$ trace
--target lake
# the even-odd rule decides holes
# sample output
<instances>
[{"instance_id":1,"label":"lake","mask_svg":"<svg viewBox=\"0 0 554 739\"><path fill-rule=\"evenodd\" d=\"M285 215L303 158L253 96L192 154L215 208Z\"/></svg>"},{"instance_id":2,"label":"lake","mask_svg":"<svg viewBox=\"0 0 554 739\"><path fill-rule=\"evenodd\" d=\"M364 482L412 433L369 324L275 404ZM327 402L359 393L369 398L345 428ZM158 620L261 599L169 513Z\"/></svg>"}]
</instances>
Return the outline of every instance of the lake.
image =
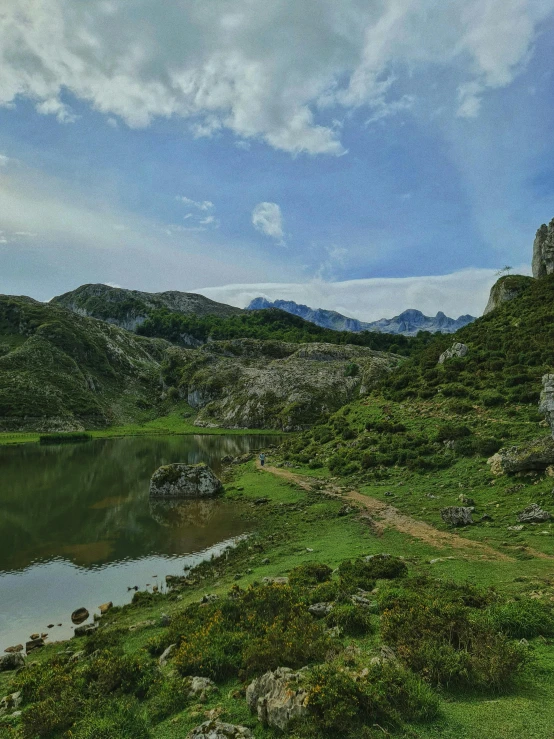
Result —
<instances>
[{"instance_id":1,"label":"lake","mask_svg":"<svg viewBox=\"0 0 554 739\"><path fill-rule=\"evenodd\" d=\"M85 443L50 446L34 444L0 448L0 649L26 641L33 632L48 632L51 642L72 636L71 612L84 605L92 614L107 600L119 606L130 601L136 586L142 590L165 586L165 575L182 575L184 569L222 551L247 531L233 504L225 499L205 501L149 501L149 480L156 467L173 462L206 463L217 473L221 471L221 458L227 455L236 456L272 443L276 437L260 435L135 437L93 440Z\"/></svg>"}]
</instances>

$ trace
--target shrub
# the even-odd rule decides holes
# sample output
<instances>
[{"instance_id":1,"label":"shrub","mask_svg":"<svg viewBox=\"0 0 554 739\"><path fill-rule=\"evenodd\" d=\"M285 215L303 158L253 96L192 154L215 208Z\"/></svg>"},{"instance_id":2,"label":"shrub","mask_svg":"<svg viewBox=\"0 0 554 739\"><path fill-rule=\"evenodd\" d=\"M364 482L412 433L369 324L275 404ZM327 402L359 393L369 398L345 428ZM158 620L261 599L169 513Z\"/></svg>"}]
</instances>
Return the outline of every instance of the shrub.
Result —
<instances>
[{"instance_id":1,"label":"shrub","mask_svg":"<svg viewBox=\"0 0 554 739\"><path fill-rule=\"evenodd\" d=\"M153 723L157 723L163 720L169 716L180 711L187 705L188 701L187 693L184 688L183 679L176 677L170 677L165 679L161 676L151 688L149 693L148 716Z\"/></svg>"},{"instance_id":2,"label":"shrub","mask_svg":"<svg viewBox=\"0 0 554 739\"><path fill-rule=\"evenodd\" d=\"M488 457L496 453L502 446L502 442L492 437L484 437L482 438L477 438L475 441L475 448L477 453L481 456Z\"/></svg>"},{"instance_id":3,"label":"shrub","mask_svg":"<svg viewBox=\"0 0 554 739\"><path fill-rule=\"evenodd\" d=\"M345 377L354 377L358 375L359 373L359 366L355 363L349 363L346 367L344 373Z\"/></svg>"},{"instance_id":4,"label":"shrub","mask_svg":"<svg viewBox=\"0 0 554 739\"><path fill-rule=\"evenodd\" d=\"M448 384L442 387L442 394L446 397L468 397L469 393L468 389L464 386L457 383Z\"/></svg>"},{"instance_id":5,"label":"shrub","mask_svg":"<svg viewBox=\"0 0 554 739\"><path fill-rule=\"evenodd\" d=\"M325 582L331 579L332 570L328 565L317 562L308 562L292 569L289 574L289 584L292 586L307 586Z\"/></svg>"},{"instance_id":6,"label":"shrub","mask_svg":"<svg viewBox=\"0 0 554 739\"><path fill-rule=\"evenodd\" d=\"M347 560L341 563L338 569L341 587L348 589L360 588L366 590L371 590L375 585L374 577L372 573L373 571L368 563L361 559L358 559L353 561Z\"/></svg>"},{"instance_id":7,"label":"shrub","mask_svg":"<svg viewBox=\"0 0 554 739\"><path fill-rule=\"evenodd\" d=\"M77 724L71 735L77 739L147 739L151 736L144 716L140 713L138 704L128 699L124 701L111 701L90 706L84 716Z\"/></svg>"},{"instance_id":8,"label":"shrub","mask_svg":"<svg viewBox=\"0 0 554 739\"><path fill-rule=\"evenodd\" d=\"M393 579L404 576L407 571L407 567L404 561L396 557L384 554L377 554L366 560L366 572L372 577L376 579Z\"/></svg>"},{"instance_id":9,"label":"shrub","mask_svg":"<svg viewBox=\"0 0 554 739\"><path fill-rule=\"evenodd\" d=\"M351 604L336 605L326 618L328 625L332 627L337 626L346 634L354 636L366 634L372 632L372 625L370 615L367 609L362 606Z\"/></svg>"},{"instance_id":10,"label":"shrub","mask_svg":"<svg viewBox=\"0 0 554 739\"><path fill-rule=\"evenodd\" d=\"M327 581L318 585L309 591L305 598L308 605L323 602L331 602L336 600L340 595L340 589L338 581Z\"/></svg>"},{"instance_id":11,"label":"shrub","mask_svg":"<svg viewBox=\"0 0 554 739\"><path fill-rule=\"evenodd\" d=\"M511 637L518 638L532 638L540 635L545 636L554 636L554 613L551 607L534 599L527 599L503 604L492 607L487 616L494 629L501 631Z\"/></svg>"},{"instance_id":12,"label":"shrub","mask_svg":"<svg viewBox=\"0 0 554 739\"><path fill-rule=\"evenodd\" d=\"M505 400L504 396L497 392L490 391L482 394L481 401L485 407L493 407L498 406L504 404Z\"/></svg>"},{"instance_id":13,"label":"shrub","mask_svg":"<svg viewBox=\"0 0 554 739\"><path fill-rule=\"evenodd\" d=\"M454 440L463 438L471 435L471 430L466 426L449 423L439 425L436 435L436 440L440 442L448 440Z\"/></svg>"},{"instance_id":14,"label":"shrub","mask_svg":"<svg viewBox=\"0 0 554 739\"><path fill-rule=\"evenodd\" d=\"M113 695L115 693L122 693L144 698L155 678L155 667L152 661L142 655L128 655L112 650L103 650L88 663L82 673L91 691L99 696Z\"/></svg>"}]
</instances>

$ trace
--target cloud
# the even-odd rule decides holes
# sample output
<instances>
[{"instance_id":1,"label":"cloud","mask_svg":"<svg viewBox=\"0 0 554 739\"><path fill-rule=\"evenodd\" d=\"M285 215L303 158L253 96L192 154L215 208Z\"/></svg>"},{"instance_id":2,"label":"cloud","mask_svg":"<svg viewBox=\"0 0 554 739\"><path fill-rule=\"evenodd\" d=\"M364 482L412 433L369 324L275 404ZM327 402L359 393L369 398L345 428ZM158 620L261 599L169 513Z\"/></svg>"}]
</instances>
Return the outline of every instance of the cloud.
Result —
<instances>
[{"instance_id":1,"label":"cloud","mask_svg":"<svg viewBox=\"0 0 554 739\"><path fill-rule=\"evenodd\" d=\"M185 196L177 196L177 200L178 200L188 206L202 211L206 211L210 210L214 208L214 204L210 201L196 201Z\"/></svg>"},{"instance_id":2,"label":"cloud","mask_svg":"<svg viewBox=\"0 0 554 739\"><path fill-rule=\"evenodd\" d=\"M409 308L419 309L427 315L435 315L439 310L454 318L464 314L481 315L486 305L491 287L498 278L495 270L483 269L468 269L445 275L402 278L375 278L333 282L315 280L305 284L293 283L270 283L229 285L218 287L193 290L214 300L243 308L254 298L261 296L269 300L284 299L308 305L313 308L322 308L337 311L345 315L365 321L392 317ZM530 274L529 265L522 265L517 269L517 273Z\"/></svg>"},{"instance_id":3,"label":"cloud","mask_svg":"<svg viewBox=\"0 0 554 739\"><path fill-rule=\"evenodd\" d=\"M190 225L184 226L171 226L166 229L166 233L169 235L179 231L202 231L219 228L221 222L209 211L213 211L215 207L213 202L209 201L196 201L185 196L177 196L177 200L185 205L190 210L182 219L190 222Z\"/></svg>"},{"instance_id":4,"label":"cloud","mask_svg":"<svg viewBox=\"0 0 554 739\"><path fill-rule=\"evenodd\" d=\"M0 105L12 105L20 96L34 100L40 113L55 115L60 122L73 122L77 117L66 102L71 95L105 114L109 123L115 119L133 127L146 127L156 118L182 118L194 136L213 136L227 128L242 141L262 140L274 148L294 153L343 155L339 124L353 108L366 107L373 122L410 106L418 74L440 77L445 88L441 96L455 113L457 94L459 116L474 117L487 90L509 85L528 60L539 27L554 9L554 0L452 0L448 2L401 0L273 0L269 7L265 0L213 0L209 2L163 3L147 0L126 3L113 0L3 0L0 21ZM449 70L449 75L434 75L434 68Z\"/></svg>"},{"instance_id":5,"label":"cloud","mask_svg":"<svg viewBox=\"0 0 554 739\"><path fill-rule=\"evenodd\" d=\"M261 202L252 210L252 223L255 229L267 236L277 240L282 244L284 235L283 230L282 215L280 207L278 204L270 202Z\"/></svg>"}]
</instances>

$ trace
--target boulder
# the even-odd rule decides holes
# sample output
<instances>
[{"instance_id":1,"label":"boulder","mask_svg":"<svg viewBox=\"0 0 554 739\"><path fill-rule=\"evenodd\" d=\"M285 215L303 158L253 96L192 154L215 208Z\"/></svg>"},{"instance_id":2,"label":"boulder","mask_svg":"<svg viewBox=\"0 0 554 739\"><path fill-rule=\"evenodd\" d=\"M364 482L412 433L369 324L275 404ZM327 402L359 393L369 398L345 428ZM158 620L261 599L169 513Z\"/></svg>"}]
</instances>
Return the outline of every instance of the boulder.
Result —
<instances>
[{"instance_id":1,"label":"boulder","mask_svg":"<svg viewBox=\"0 0 554 739\"><path fill-rule=\"evenodd\" d=\"M0 700L0 716L5 715L14 711L18 709L22 702L21 691L19 691L6 696Z\"/></svg>"},{"instance_id":2,"label":"boulder","mask_svg":"<svg viewBox=\"0 0 554 739\"><path fill-rule=\"evenodd\" d=\"M282 667L266 673L252 682L246 690L246 701L251 711L257 714L259 720L265 725L285 731L291 720L305 718L308 713L307 700L308 696L301 683L302 672L294 672L289 668Z\"/></svg>"},{"instance_id":3,"label":"boulder","mask_svg":"<svg viewBox=\"0 0 554 739\"><path fill-rule=\"evenodd\" d=\"M188 698L200 702L205 702L211 694L218 691L217 685L210 679L205 677L192 677L188 679L188 684L187 688L188 692Z\"/></svg>"},{"instance_id":4,"label":"boulder","mask_svg":"<svg viewBox=\"0 0 554 739\"><path fill-rule=\"evenodd\" d=\"M544 277L554 272L554 219L547 225L543 223L537 231L533 247L532 269L533 277L538 278Z\"/></svg>"},{"instance_id":5,"label":"boulder","mask_svg":"<svg viewBox=\"0 0 554 739\"><path fill-rule=\"evenodd\" d=\"M540 398L539 411L545 416L554 436L554 374L545 374L542 379L542 389Z\"/></svg>"},{"instance_id":6,"label":"boulder","mask_svg":"<svg viewBox=\"0 0 554 739\"><path fill-rule=\"evenodd\" d=\"M18 669L20 667L24 666L25 662L24 656L19 652L12 652L0 656L0 672Z\"/></svg>"},{"instance_id":7,"label":"boulder","mask_svg":"<svg viewBox=\"0 0 554 739\"><path fill-rule=\"evenodd\" d=\"M25 646L26 650L26 654L30 654L33 650L39 649L45 646L44 639L39 636L34 638L29 641L27 641Z\"/></svg>"},{"instance_id":8,"label":"boulder","mask_svg":"<svg viewBox=\"0 0 554 739\"><path fill-rule=\"evenodd\" d=\"M491 473L495 475L510 474L532 470L544 470L554 463L554 439L550 436L539 438L521 445L503 448L487 461L491 468Z\"/></svg>"},{"instance_id":9,"label":"boulder","mask_svg":"<svg viewBox=\"0 0 554 739\"><path fill-rule=\"evenodd\" d=\"M75 628L74 632L74 636L77 637L87 636L89 635L98 629L98 624L85 624Z\"/></svg>"},{"instance_id":10,"label":"boulder","mask_svg":"<svg viewBox=\"0 0 554 739\"><path fill-rule=\"evenodd\" d=\"M542 523L551 519L551 514L543 509L537 504L531 504L518 514L518 519L520 523Z\"/></svg>"},{"instance_id":11,"label":"boulder","mask_svg":"<svg viewBox=\"0 0 554 739\"><path fill-rule=\"evenodd\" d=\"M101 615L105 615L113 606L113 602L108 602L100 605L99 608Z\"/></svg>"},{"instance_id":12,"label":"boulder","mask_svg":"<svg viewBox=\"0 0 554 739\"><path fill-rule=\"evenodd\" d=\"M89 612L86 608L82 607L75 610L71 615L71 619L74 624L79 625L85 621L89 618Z\"/></svg>"},{"instance_id":13,"label":"boulder","mask_svg":"<svg viewBox=\"0 0 554 739\"><path fill-rule=\"evenodd\" d=\"M472 515L473 509L472 507L460 506L450 506L441 510L441 516L444 522L455 527L468 525L473 523Z\"/></svg>"},{"instance_id":14,"label":"boulder","mask_svg":"<svg viewBox=\"0 0 554 739\"><path fill-rule=\"evenodd\" d=\"M191 730L187 735L187 739L254 739L252 732L246 727L226 723L216 720L209 720Z\"/></svg>"},{"instance_id":15,"label":"boulder","mask_svg":"<svg viewBox=\"0 0 554 739\"><path fill-rule=\"evenodd\" d=\"M526 290L533 282L533 278L528 276L518 275L505 275L496 282L491 289L489 299L483 315L490 313L503 303L508 302L516 298Z\"/></svg>"},{"instance_id":16,"label":"boulder","mask_svg":"<svg viewBox=\"0 0 554 739\"><path fill-rule=\"evenodd\" d=\"M167 665L170 658L173 653L178 646L175 644L170 644L164 651L158 661L161 668Z\"/></svg>"},{"instance_id":17,"label":"boulder","mask_svg":"<svg viewBox=\"0 0 554 739\"><path fill-rule=\"evenodd\" d=\"M210 468L204 463L193 465L177 463L159 467L152 476L150 484L150 497L187 498L196 498L213 497L223 492L223 485Z\"/></svg>"},{"instance_id":18,"label":"boulder","mask_svg":"<svg viewBox=\"0 0 554 739\"><path fill-rule=\"evenodd\" d=\"M443 364L447 360L456 357L460 358L466 356L468 352L468 346L459 342L457 342L452 345L452 347L441 354L438 361L439 364Z\"/></svg>"},{"instance_id":19,"label":"boulder","mask_svg":"<svg viewBox=\"0 0 554 739\"><path fill-rule=\"evenodd\" d=\"M22 644L12 646L8 647L4 650L4 652L9 653L19 652L23 651L24 647Z\"/></svg>"},{"instance_id":20,"label":"boulder","mask_svg":"<svg viewBox=\"0 0 554 739\"><path fill-rule=\"evenodd\" d=\"M318 618L322 618L328 615L331 611L333 607L332 603L328 602L321 602L309 606L308 610L314 617Z\"/></svg>"}]
</instances>

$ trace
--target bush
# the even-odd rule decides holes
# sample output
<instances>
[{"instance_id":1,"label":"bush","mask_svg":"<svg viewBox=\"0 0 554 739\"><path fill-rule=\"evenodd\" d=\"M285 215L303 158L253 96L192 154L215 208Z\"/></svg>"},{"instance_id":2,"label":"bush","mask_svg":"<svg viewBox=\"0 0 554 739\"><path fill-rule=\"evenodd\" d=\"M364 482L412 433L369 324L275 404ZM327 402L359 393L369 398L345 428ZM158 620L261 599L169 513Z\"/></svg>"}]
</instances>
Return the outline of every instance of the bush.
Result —
<instances>
[{"instance_id":1,"label":"bush","mask_svg":"<svg viewBox=\"0 0 554 739\"><path fill-rule=\"evenodd\" d=\"M170 677L166 679L160 676L159 680L152 686L149 693L148 716L153 723L157 723L163 720L169 716L180 711L187 705L188 701L187 693L184 687L182 678L174 677Z\"/></svg>"},{"instance_id":2,"label":"bush","mask_svg":"<svg viewBox=\"0 0 554 739\"><path fill-rule=\"evenodd\" d=\"M439 425L436 435L436 440L439 442L459 439L470 436L472 432L467 426L461 425L457 425L449 423Z\"/></svg>"},{"instance_id":3,"label":"bush","mask_svg":"<svg viewBox=\"0 0 554 739\"><path fill-rule=\"evenodd\" d=\"M508 636L516 638L532 638L540 635L545 637L554 636L554 615L552 607L532 598L503 604L492 607L487 616L494 629L504 632Z\"/></svg>"},{"instance_id":4,"label":"bush","mask_svg":"<svg viewBox=\"0 0 554 739\"><path fill-rule=\"evenodd\" d=\"M396 557L384 554L377 554L366 560L366 572L372 577L376 579L393 579L404 576L407 571L407 567L404 561Z\"/></svg>"},{"instance_id":5,"label":"bush","mask_svg":"<svg viewBox=\"0 0 554 739\"><path fill-rule=\"evenodd\" d=\"M71 735L77 739L147 739L151 736L144 716L140 712L137 702L128 700L124 701L112 701L90 706L85 715L77 724Z\"/></svg>"},{"instance_id":6,"label":"bush","mask_svg":"<svg viewBox=\"0 0 554 739\"><path fill-rule=\"evenodd\" d=\"M482 394L481 401L485 407L495 407L504 404L505 400L504 396L497 392L487 392Z\"/></svg>"},{"instance_id":7,"label":"bush","mask_svg":"<svg viewBox=\"0 0 554 739\"><path fill-rule=\"evenodd\" d=\"M353 589L360 588L366 590L371 590L375 585L373 571L369 563L361 559L352 561L348 560L341 563L338 569L339 571L340 585L345 589Z\"/></svg>"},{"instance_id":8,"label":"bush","mask_svg":"<svg viewBox=\"0 0 554 739\"><path fill-rule=\"evenodd\" d=\"M110 650L104 650L94 657L86 666L83 672L84 678L88 685L91 692L99 696L105 696L120 693L128 694L143 698L147 693L155 677L156 669L152 661L143 655L128 655Z\"/></svg>"},{"instance_id":9,"label":"bush","mask_svg":"<svg viewBox=\"0 0 554 739\"><path fill-rule=\"evenodd\" d=\"M323 602L331 602L336 600L340 595L340 589L338 581L328 581L318 585L309 591L305 598L308 605Z\"/></svg>"},{"instance_id":10,"label":"bush","mask_svg":"<svg viewBox=\"0 0 554 739\"><path fill-rule=\"evenodd\" d=\"M372 625L370 615L367 609L362 606L351 604L336 605L326 618L328 625L332 627L337 626L347 635L358 636L372 632Z\"/></svg>"},{"instance_id":11,"label":"bush","mask_svg":"<svg viewBox=\"0 0 554 739\"><path fill-rule=\"evenodd\" d=\"M289 584L292 586L307 586L314 585L328 581L331 578L332 570L329 566L318 562L308 562L292 569L289 574Z\"/></svg>"}]
</instances>

